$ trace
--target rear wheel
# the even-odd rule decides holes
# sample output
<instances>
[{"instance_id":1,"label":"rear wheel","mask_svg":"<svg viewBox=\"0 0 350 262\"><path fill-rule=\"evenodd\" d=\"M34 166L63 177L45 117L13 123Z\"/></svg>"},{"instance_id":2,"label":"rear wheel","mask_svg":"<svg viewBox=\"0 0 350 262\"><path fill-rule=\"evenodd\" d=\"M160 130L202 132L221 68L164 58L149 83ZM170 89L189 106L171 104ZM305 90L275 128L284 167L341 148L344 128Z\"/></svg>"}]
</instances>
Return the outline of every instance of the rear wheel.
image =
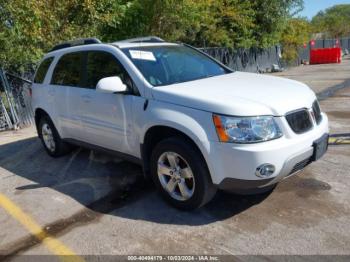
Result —
<instances>
[{"instance_id":1,"label":"rear wheel","mask_svg":"<svg viewBox=\"0 0 350 262\"><path fill-rule=\"evenodd\" d=\"M44 116L40 119L38 128L39 138L40 138L45 149L50 156L54 157L58 157L63 155L69 152L71 150L70 149L69 145L62 140L59 135L51 120L48 116Z\"/></svg>"},{"instance_id":2,"label":"rear wheel","mask_svg":"<svg viewBox=\"0 0 350 262\"><path fill-rule=\"evenodd\" d=\"M196 148L184 138L172 137L158 143L153 151L151 158L151 169L152 177L154 181L165 200L177 208L185 210L192 210L201 207L211 200L215 194L216 190L211 181L209 172L204 159L203 158L197 148Z\"/></svg>"}]
</instances>

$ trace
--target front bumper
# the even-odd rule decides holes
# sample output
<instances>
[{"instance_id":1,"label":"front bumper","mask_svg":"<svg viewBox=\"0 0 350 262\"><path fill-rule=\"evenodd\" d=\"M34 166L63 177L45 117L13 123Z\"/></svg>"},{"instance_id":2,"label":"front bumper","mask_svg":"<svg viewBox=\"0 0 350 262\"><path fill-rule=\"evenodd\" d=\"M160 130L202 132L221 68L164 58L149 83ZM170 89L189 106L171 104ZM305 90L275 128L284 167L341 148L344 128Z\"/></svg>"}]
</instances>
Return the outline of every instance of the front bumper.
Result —
<instances>
[{"instance_id":1,"label":"front bumper","mask_svg":"<svg viewBox=\"0 0 350 262\"><path fill-rule=\"evenodd\" d=\"M313 149L312 147L304 152L291 157L285 161L285 163L282 169L279 174L272 178L255 180L245 180L227 177L218 185L218 189L219 188L226 191L244 191L248 190L261 188L268 187L277 183L286 178L299 172L308 165L312 163Z\"/></svg>"},{"instance_id":2,"label":"front bumper","mask_svg":"<svg viewBox=\"0 0 350 262\"><path fill-rule=\"evenodd\" d=\"M311 163L314 151L313 142L329 132L327 115L323 114L323 119L321 123L310 131L301 135L296 135L290 130L284 130L284 135L282 138L262 143L242 145L216 142L212 142L210 148L210 152L208 156L209 161L208 164L212 177L213 182L218 188L231 191L244 190L268 187L277 183L285 178L298 172ZM257 177L255 174L256 169L261 165L267 163L275 166L275 172L267 179Z\"/></svg>"}]
</instances>

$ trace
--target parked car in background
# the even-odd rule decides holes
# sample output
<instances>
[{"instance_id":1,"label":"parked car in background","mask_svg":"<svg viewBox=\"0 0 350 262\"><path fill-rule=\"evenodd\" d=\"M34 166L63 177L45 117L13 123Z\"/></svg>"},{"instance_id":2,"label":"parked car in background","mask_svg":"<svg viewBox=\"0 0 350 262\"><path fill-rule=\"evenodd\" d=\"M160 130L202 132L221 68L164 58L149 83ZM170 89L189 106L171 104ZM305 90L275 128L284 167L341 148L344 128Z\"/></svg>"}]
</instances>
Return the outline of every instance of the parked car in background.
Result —
<instances>
[{"instance_id":1,"label":"parked car in background","mask_svg":"<svg viewBox=\"0 0 350 262\"><path fill-rule=\"evenodd\" d=\"M185 44L168 43L156 37L148 37L105 44L95 39L84 39L58 45L44 57L37 71L32 89L32 102L35 112L35 119L39 137L49 155L57 157L69 152L72 144L113 153L120 157L142 165L146 177L152 178L163 197L177 208L189 210L201 207L212 199L218 189L242 193L257 193L272 189L278 182L298 172L312 162L322 157L328 147L328 118L321 111L314 92L304 84L283 78L234 71L198 50Z\"/></svg>"}]
</instances>

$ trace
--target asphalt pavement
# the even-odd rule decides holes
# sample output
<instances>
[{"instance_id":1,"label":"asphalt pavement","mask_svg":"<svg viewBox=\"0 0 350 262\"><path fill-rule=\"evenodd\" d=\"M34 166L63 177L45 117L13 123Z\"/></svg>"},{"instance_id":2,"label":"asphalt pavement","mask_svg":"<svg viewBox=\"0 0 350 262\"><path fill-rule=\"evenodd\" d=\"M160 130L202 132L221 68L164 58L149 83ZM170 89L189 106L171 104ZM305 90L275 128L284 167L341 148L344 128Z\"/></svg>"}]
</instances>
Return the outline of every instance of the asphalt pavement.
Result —
<instances>
[{"instance_id":1,"label":"asphalt pavement","mask_svg":"<svg viewBox=\"0 0 350 262\"><path fill-rule=\"evenodd\" d=\"M167 205L158 195L152 185L143 182L141 167L90 150L78 149L67 156L57 159L49 158L32 128L0 133L0 254L1 258L15 261L21 259L20 255L55 255L59 257L66 254L72 254L79 258L84 255L125 255L138 254L143 255L170 254L277 255L350 255L350 145L346 142L350 135L350 59L345 59L342 64L303 66L290 69L277 75L305 82L318 94L321 100L321 107L329 116L333 144L321 160L308 166L304 171L280 183L273 192L254 196L241 196L221 192L205 207L194 212L181 212Z\"/></svg>"}]
</instances>

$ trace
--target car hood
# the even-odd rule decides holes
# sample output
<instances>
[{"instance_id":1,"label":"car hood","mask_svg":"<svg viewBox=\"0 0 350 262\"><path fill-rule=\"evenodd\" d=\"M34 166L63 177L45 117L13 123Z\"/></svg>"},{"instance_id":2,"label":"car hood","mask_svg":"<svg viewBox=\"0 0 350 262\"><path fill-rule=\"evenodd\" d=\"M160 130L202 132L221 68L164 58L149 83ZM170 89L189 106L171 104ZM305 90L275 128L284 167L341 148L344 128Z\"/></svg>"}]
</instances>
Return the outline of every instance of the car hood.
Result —
<instances>
[{"instance_id":1,"label":"car hood","mask_svg":"<svg viewBox=\"0 0 350 262\"><path fill-rule=\"evenodd\" d=\"M315 94L309 87L302 83L296 81L278 77L249 73L235 72L229 74L188 82L153 88L152 93L154 99L161 101L216 113L231 115L244 116L269 115L280 116L284 115L288 112L302 108L309 108L316 98Z\"/></svg>"}]
</instances>

